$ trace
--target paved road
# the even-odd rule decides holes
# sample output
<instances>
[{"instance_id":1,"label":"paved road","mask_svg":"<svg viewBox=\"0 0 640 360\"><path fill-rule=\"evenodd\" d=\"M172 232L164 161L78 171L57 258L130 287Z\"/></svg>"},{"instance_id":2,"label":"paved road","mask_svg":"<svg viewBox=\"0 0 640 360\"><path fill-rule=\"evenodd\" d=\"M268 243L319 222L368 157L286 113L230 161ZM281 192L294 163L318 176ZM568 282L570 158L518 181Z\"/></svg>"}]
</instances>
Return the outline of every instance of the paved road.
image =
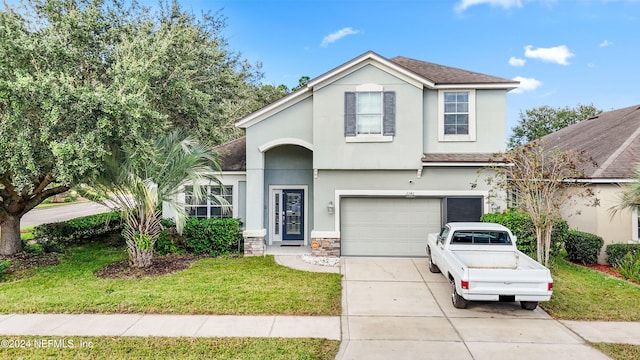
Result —
<instances>
[{"instance_id":1,"label":"paved road","mask_svg":"<svg viewBox=\"0 0 640 360\"><path fill-rule=\"evenodd\" d=\"M91 202L86 202L82 203L72 204L61 206L56 206L47 208L30 210L31 211L24 215L21 221L21 227L33 226L45 223L50 223L63 221L83 216L91 215L110 211L109 208L100 204Z\"/></svg>"}]
</instances>

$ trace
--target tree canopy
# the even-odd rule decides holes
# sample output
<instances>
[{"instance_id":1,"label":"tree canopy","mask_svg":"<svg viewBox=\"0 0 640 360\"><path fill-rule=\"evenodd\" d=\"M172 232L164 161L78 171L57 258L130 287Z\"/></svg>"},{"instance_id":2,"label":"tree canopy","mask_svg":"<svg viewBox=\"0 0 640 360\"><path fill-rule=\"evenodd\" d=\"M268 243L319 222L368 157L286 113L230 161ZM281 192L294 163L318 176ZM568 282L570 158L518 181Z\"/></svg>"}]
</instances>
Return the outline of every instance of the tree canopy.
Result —
<instances>
[{"instance_id":1,"label":"tree canopy","mask_svg":"<svg viewBox=\"0 0 640 360\"><path fill-rule=\"evenodd\" d=\"M141 156L152 147L152 139L174 128L188 129L190 135L203 142L217 144L242 135L232 124L238 119L284 94L259 84L262 75L259 64L251 65L230 49L222 33L226 19L219 13L196 16L182 10L177 3L161 2L155 10L119 0L26 0L18 6L6 5L0 15L0 254L11 254L20 250L19 223L23 215L48 197L65 191L75 184L87 181L101 172L103 162L114 144L133 156Z\"/></svg>"},{"instance_id":2,"label":"tree canopy","mask_svg":"<svg viewBox=\"0 0 640 360\"><path fill-rule=\"evenodd\" d=\"M524 112L520 111L518 124L512 130L512 134L508 141L509 148L514 148L547 135L563 128L594 116L602 112L593 105L584 105L578 104L574 109L568 106L555 108L546 105L526 110Z\"/></svg>"},{"instance_id":3,"label":"tree canopy","mask_svg":"<svg viewBox=\"0 0 640 360\"><path fill-rule=\"evenodd\" d=\"M496 189L496 193L508 196L507 202L513 207L520 209L530 215L536 231L537 247L537 261L548 267L553 227L556 222L562 219L561 210L575 200L579 198L590 198L592 205L597 205L598 201L587 183L578 181L586 177L583 169L588 165L593 166L593 161L577 151L561 151L555 148L548 148L543 140L535 140L507 152L494 156L494 165L489 167L493 175L486 176L486 181Z\"/></svg>"}]
</instances>

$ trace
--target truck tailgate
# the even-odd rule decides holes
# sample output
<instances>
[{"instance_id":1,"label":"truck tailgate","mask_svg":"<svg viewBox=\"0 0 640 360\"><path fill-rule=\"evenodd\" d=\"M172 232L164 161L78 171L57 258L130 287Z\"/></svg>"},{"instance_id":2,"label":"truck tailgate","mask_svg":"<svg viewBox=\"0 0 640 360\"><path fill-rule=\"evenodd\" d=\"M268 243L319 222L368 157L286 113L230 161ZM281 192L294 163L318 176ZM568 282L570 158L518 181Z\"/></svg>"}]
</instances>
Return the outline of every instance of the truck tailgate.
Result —
<instances>
[{"instance_id":1,"label":"truck tailgate","mask_svg":"<svg viewBox=\"0 0 640 360\"><path fill-rule=\"evenodd\" d=\"M519 295L540 295L549 293L548 285L549 279L545 270L517 270L493 268L494 269L468 268L469 288L469 294Z\"/></svg>"}]
</instances>

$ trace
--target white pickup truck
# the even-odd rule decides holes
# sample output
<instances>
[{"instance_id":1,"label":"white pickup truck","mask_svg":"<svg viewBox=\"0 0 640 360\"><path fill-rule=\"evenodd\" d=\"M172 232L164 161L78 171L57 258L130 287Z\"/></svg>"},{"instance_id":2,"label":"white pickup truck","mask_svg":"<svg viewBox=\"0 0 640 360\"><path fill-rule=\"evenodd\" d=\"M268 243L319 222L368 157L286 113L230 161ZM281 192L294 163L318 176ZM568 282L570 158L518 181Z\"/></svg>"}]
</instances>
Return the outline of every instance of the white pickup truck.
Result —
<instances>
[{"instance_id":1,"label":"white pickup truck","mask_svg":"<svg viewBox=\"0 0 640 360\"><path fill-rule=\"evenodd\" d=\"M522 308L533 311L540 301L549 301L552 294L553 281L549 270L517 249L515 238L509 229L499 224L475 222L447 223L440 234L429 234L426 250L429 260L429 270L434 273L442 272L451 284L451 295L454 308L466 308L468 301L519 301Z\"/></svg>"}]
</instances>

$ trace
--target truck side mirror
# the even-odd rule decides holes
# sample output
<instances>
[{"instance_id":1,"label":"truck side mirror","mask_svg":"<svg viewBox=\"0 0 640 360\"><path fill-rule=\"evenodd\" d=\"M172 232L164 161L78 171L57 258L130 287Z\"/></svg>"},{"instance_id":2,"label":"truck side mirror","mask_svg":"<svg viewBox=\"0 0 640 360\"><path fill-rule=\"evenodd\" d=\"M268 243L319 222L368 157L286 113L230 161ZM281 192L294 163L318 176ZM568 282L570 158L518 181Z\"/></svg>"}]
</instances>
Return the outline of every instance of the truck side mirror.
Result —
<instances>
[{"instance_id":1,"label":"truck side mirror","mask_svg":"<svg viewBox=\"0 0 640 360\"><path fill-rule=\"evenodd\" d=\"M517 236L513 235L513 239L512 239L514 244L518 243L517 242Z\"/></svg>"}]
</instances>

